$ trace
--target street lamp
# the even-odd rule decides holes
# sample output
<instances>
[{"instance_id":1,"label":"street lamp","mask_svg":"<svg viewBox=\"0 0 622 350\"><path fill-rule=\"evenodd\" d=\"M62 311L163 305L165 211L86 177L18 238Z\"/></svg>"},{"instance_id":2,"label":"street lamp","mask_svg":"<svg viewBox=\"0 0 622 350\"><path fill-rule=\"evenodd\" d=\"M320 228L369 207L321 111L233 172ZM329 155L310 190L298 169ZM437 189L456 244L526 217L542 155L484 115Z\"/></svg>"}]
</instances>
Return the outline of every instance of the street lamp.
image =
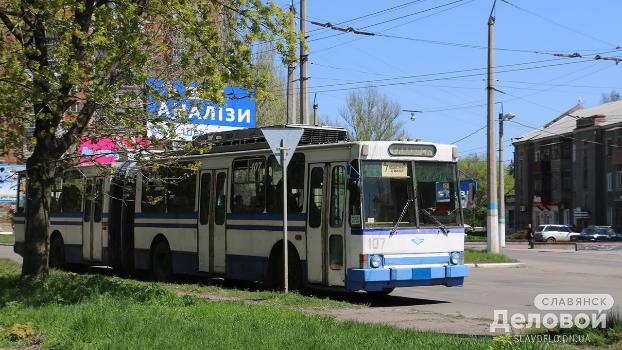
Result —
<instances>
[{"instance_id":1,"label":"street lamp","mask_svg":"<svg viewBox=\"0 0 622 350\"><path fill-rule=\"evenodd\" d=\"M505 248L505 202L504 179L505 172L504 165L504 161L503 126L503 122L511 120L516 116L512 113L503 114L503 107L502 111L499 115L499 171L498 169L499 177L499 188L498 192L499 200L499 214L498 218L499 236L499 242L501 247Z\"/></svg>"},{"instance_id":2,"label":"street lamp","mask_svg":"<svg viewBox=\"0 0 622 350\"><path fill-rule=\"evenodd\" d=\"M404 109L401 111L405 112L409 112L410 114L410 120L414 122L416 119L415 113L423 113L422 111L418 110L412 110Z\"/></svg>"}]
</instances>

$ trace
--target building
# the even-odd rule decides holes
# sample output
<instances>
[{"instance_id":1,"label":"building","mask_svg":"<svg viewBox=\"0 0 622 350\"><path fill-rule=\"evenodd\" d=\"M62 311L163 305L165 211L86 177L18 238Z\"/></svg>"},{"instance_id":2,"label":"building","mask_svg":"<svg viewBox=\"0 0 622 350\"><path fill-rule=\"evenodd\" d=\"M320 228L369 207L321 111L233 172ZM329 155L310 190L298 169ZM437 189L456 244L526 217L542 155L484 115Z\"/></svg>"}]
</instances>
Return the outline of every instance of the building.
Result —
<instances>
[{"instance_id":1,"label":"building","mask_svg":"<svg viewBox=\"0 0 622 350\"><path fill-rule=\"evenodd\" d=\"M575 106L538 129L533 130L515 139L513 143L515 148L514 158L516 183L515 212L514 218L517 229L525 229L528 223L536 226L542 224L566 224L580 228L590 225L611 225L622 228L622 101L616 101L585 109L580 105Z\"/></svg>"}]
</instances>

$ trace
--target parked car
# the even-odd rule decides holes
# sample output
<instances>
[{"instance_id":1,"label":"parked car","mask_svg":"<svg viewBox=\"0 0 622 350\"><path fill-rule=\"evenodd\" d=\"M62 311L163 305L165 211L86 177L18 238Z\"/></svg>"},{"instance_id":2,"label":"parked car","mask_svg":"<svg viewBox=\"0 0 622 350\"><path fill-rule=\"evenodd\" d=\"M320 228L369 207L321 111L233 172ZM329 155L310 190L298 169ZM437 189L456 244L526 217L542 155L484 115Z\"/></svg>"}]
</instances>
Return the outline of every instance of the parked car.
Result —
<instances>
[{"instance_id":1,"label":"parked car","mask_svg":"<svg viewBox=\"0 0 622 350\"><path fill-rule=\"evenodd\" d=\"M578 236L579 234L572 232L571 228L567 225L554 225L549 224L545 225L541 225L537 227L534 233L535 239L538 241L554 242L559 241L570 241L573 236Z\"/></svg>"},{"instance_id":2,"label":"parked car","mask_svg":"<svg viewBox=\"0 0 622 350\"><path fill-rule=\"evenodd\" d=\"M609 226L592 226L586 228L582 230L581 234L577 238L577 240L582 241L590 241L594 242L599 241L618 241L622 240L622 234L618 233L612 228Z\"/></svg>"}]
</instances>

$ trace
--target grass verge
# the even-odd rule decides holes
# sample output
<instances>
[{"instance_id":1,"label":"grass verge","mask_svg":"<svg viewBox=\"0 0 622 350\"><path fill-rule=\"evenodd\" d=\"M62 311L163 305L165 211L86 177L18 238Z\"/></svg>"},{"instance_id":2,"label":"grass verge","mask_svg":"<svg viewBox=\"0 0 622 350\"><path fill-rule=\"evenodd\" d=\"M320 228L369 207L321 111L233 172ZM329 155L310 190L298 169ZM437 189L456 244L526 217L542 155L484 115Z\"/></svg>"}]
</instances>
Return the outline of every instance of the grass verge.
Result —
<instances>
[{"instance_id":1,"label":"grass verge","mask_svg":"<svg viewBox=\"0 0 622 350\"><path fill-rule=\"evenodd\" d=\"M9 235L4 234L0 234L0 244L14 244L15 240L15 236L13 234Z\"/></svg>"},{"instance_id":2,"label":"grass verge","mask_svg":"<svg viewBox=\"0 0 622 350\"><path fill-rule=\"evenodd\" d=\"M543 328L531 330L530 334L547 334L551 338L558 336L564 336L570 340L569 344L580 345L590 345L598 347L606 347L618 349L622 349L622 317L619 311L608 311L604 328L599 327L595 328L589 327L582 329L576 326L569 328L557 328L550 330ZM574 341L576 339L582 343Z\"/></svg>"},{"instance_id":3,"label":"grass verge","mask_svg":"<svg viewBox=\"0 0 622 350\"><path fill-rule=\"evenodd\" d=\"M518 260L514 259L502 254L490 253L484 250L470 249L465 249L464 254L465 263L506 263L517 262Z\"/></svg>"},{"instance_id":4,"label":"grass verge","mask_svg":"<svg viewBox=\"0 0 622 350\"><path fill-rule=\"evenodd\" d=\"M342 349L346 348L471 349L499 348L493 338L449 335L337 320L331 317L307 314L283 305L255 304L226 301L208 301L188 295L180 296L172 292L169 285L136 281L101 275L81 275L53 270L47 279L34 279L20 278L16 271L20 266L0 259L0 348L40 347L45 348L190 348L246 348L261 349L284 348L323 348ZM526 348L542 348L542 345L531 344ZM192 291L190 287L184 286L183 290ZM199 287L198 293L208 287Z\"/></svg>"}]
</instances>

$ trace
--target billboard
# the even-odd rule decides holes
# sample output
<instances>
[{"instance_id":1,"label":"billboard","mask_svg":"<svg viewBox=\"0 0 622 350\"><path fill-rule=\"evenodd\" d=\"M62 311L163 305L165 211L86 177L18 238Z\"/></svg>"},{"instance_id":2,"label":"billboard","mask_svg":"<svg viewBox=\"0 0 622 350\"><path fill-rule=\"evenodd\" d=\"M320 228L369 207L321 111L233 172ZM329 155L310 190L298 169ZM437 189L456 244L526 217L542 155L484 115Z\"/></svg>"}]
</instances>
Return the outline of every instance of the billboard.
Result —
<instances>
[{"instance_id":1,"label":"billboard","mask_svg":"<svg viewBox=\"0 0 622 350\"><path fill-rule=\"evenodd\" d=\"M25 170L25 165L15 164L0 164L0 203L16 203L17 181L17 172Z\"/></svg>"},{"instance_id":2,"label":"billboard","mask_svg":"<svg viewBox=\"0 0 622 350\"><path fill-rule=\"evenodd\" d=\"M466 179L464 180L460 180L460 196L462 208L473 208L476 206L475 199L475 195L477 191L477 179Z\"/></svg>"},{"instance_id":3,"label":"billboard","mask_svg":"<svg viewBox=\"0 0 622 350\"><path fill-rule=\"evenodd\" d=\"M147 95L147 106L148 120L154 120L148 116L158 117L164 120L164 123L171 122L175 123L175 131L177 139L190 140L194 137L210 132L255 127L255 102L253 93L239 87L230 86L224 89L224 105L219 105L207 100L202 100L197 97L195 92L199 85L194 83L186 87L181 81L166 81L149 78L146 85L158 92L159 96ZM165 136L157 123L148 121L148 136L161 137Z\"/></svg>"},{"instance_id":4,"label":"billboard","mask_svg":"<svg viewBox=\"0 0 622 350\"><path fill-rule=\"evenodd\" d=\"M122 158L127 159L132 157L128 154L123 156L119 153L144 148L150 145L148 140L137 138L133 139L125 138L121 138L116 140L111 138L100 138L93 140L87 137L83 137L78 148L79 157L79 165L91 165L95 163L102 164L111 164L120 160Z\"/></svg>"}]
</instances>

